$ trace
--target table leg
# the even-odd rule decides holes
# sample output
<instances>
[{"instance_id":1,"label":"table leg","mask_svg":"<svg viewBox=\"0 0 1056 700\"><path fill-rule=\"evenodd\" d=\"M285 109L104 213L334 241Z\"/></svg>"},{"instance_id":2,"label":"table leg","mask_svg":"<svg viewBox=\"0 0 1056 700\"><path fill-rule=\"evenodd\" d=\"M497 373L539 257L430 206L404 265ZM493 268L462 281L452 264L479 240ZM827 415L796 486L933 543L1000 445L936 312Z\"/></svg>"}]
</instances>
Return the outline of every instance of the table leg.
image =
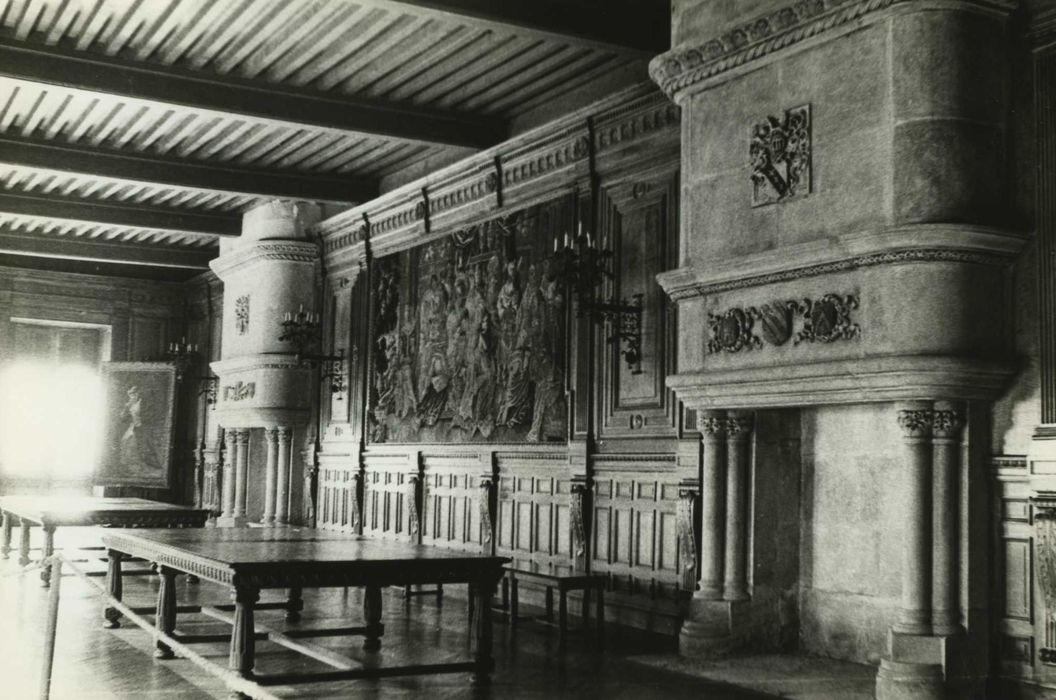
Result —
<instances>
[{"instance_id":1,"label":"table leg","mask_svg":"<svg viewBox=\"0 0 1056 700\"><path fill-rule=\"evenodd\" d=\"M44 526L44 539L42 556L40 577L44 587L49 587L51 580L52 564L50 558L53 554L54 550L54 527L48 526Z\"/></svg>"},{"instance_id":2,"label":"table leg","mask_svg":"<svg viewBox=\"0 0 1056 700\"><path fill-rule=\"evenodd\" d=\"M602 588L597 589L596 603L595 622L597 629L599 644L603 641L604 637L604 589Z\"/></svg>"},{"instance_id":3,"label":"table leg","mask_svg":"<svg viewBox=\"0 0 1056 700\"><path fill-rule=\"evenodd\" d=\"M492 598L497 582L493 580L479 581L472 589L474 599L475 623L473 629L474 660L476 667L474 674L474 680L481 685L490 682L490 674L494 669L494 661L492 657L492 649L493 639L491 613Z\"/></svg>"},{"instance_id":4,"label":"table leg","mask_svg":"<svg viewBox=\"0 0 1056 700\"><path fill-rule=\"evenodd\" d=\"M192 585L200 583L200 578L193 574L187 574L187 583Z\"/></svg>"},{"instance_id":5,"label":"table leg","mask_svg":"<svg viewBox=\"0 0 1056 700\"><path fill-rule=\"evenodd\" d=\"M591 590L589 587L584 588L582 592L583 597L582 600L582 604L581 623L584 630L589 626Z\"/></svg>"},{"instance_id":6,"label":"table leg","mask_svg":"<svg viewBox=\"0 0 1056 700\"><path fill-rule=\"evenodd\" d=\"M567 591L563 589L559 589L559 604L558 619L559 631L558 636L559 644L559 648L564 648L566 640L567 614Z\"/></svg>"},{"instance_id":7,"label":"table leg","mask_svg":"<svg viewBox=\"0 0 1056 700\"><path fill-rule=\"evenodd\" d=\"M510 575L510 606L509 610L510 620L510 626L516 626L518 618L519 596L519 586L517 577L514 575Z\"/></svg>"},{"instance_id":8,"label":"table leg","mask_svg":"<svg viewBox=\"0 0 1056 700\"><path fill-rule=\"evenodd\" d=\"M0 553L3 559L7 559L11 550L13 516L9 513L3 512L3 526L2 543L0 543Z\"/></svg>"},{"instance_id":9,"label":"table leg","mask_svg":"<svg viewBox=\"0 0 1056 700\"><path fill-rule=\"evenodd\" d=\"M235 593L235 603L234 622L230 644L229 667L239 675L245 678L251 678L255 660L254 649L255 640L254 607L259 598L259 590L251 587L237 587Z\"/></svg>"},{"instance_id":10,"label":"table leg","mask_svg":"<svg viewBox=\"0 0 1056 700\"><path fill-rule=\"evenodd\" d=\"M290 622L298 622L301 618L301 612L304 606L301 587L291 587L288 591L288 598L285 619Z\"/></svg>"},{"instance_id":11,"label":"table leg","mask_svg":"<svg viewBox=\"0 0 1056 700\"><path fill-rule=\"evenodd\" d=\"M30 544L30 531L31 523L26 519L20 517L20 541L19 558L18 562L20 566L27 566L30 562L29 554Z\"/></svg>"},{"instance_id":12,"label":"table leg","mask_svg":"<svg viewBox=\"0 0 1056 700\"><path fill-rule=\"evenodd\" d=\"M162 565L159 569L160 581L155 623L158 632L170 635L175 628L176 614L176 598L175 581L176 571ZM156 648L154 654L155 658L162 659L172 659L175 655L171 649L158 636L155 640Z\"/></svg>"},{"instance_id":13,"label":"table leg","mask_svg":"<svg viewBox=\"0 0 1056 700\"><path fill-rule=\"evenodd\" d=\"M382 604L380 586L366 586L364 593L364 603L365 637L363 645L363 649L367 651L376 651L380 649L381 645L380 637L382 636L384 628L380 621Z\"/></svg>"},{"instance_id":14,"label":"table leg","mask_svg":"<svg viewBox=\"0 0 1056 700\"><path fill-rule=\"evenodd\" d=\"M123 590L121 564L122 554L114 550L107 550L108 559L107 574L107 587L109 596L119 601L122 599ZM121 614L117 609L107 605L103 610L104 627L112 629L120 627Z\"/></svg>"},{"instance_id":15,"label":"table leg","mask_svg":"<svg viewBox=\"0 0 1056 700\"><path fill-rule=\"evenodd\" d=\"M553 611L554 607L553 602L553 589L551 586L547 586L545 592L545 601L546 619L549 621L553 619Z\"/></svg>"}]
</instances>

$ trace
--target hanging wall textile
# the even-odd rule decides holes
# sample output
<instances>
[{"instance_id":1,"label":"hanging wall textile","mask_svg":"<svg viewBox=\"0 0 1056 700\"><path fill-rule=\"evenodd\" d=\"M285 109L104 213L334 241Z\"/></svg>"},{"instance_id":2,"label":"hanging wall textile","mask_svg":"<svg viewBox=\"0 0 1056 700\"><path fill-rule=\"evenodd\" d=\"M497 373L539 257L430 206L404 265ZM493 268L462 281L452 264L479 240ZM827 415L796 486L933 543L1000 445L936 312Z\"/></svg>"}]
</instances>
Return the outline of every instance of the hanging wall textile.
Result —
<instances>
[{"instance_id":1,"label":"hanging wall textile","mask_svg":"<svg viewBox=\"0 0 1056 700\"><path fill-rule=\"evenodd\" d=\"M557 238L568 230L572 216L569 197L459 231L441 240L378 260L373 276L369 434L372 442L534 442L565 439L567 410L564 396L565 291L552 275L549 255Z\"/></svg>"}]
</instances>

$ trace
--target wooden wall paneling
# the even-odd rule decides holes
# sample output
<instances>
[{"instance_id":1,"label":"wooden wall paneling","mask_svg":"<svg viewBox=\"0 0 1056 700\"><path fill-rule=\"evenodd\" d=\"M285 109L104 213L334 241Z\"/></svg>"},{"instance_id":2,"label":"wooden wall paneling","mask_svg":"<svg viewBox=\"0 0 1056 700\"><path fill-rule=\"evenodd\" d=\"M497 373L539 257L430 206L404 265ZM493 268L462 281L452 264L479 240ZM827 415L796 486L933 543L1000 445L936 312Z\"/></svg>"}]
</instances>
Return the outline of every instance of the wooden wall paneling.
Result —
<instances>
[{"instance_id":1,"label":"wooden wall paneling","mask_svg":"<svg viewBox=\"0 0 1056 700\"><path fill-rule=\"evenodd\" d=\"M636 293L643 296L641 372L635 374L619 353L622 346L607 342L608 329L598 340L599 437L607 438L676 437L678 431L680 404L665 384L666 376L673 372L675 356L673 306L656 281L656 274L674 267L678 224L677 204L678 176L669 169L658 172L646 173L605 188L603 195L602 239L605 246L614 252L613 268L617 275L605 285L605 295L630 302Z\"/></svg>"},{"instance_id":2,"label":"wooden wall paneling","mask_svg":"<svg viewBox=\"0 0 1056 700\"><path fill-rule=\"evenodd\" d=\"M560 453L540 453L528 454L511 452L497 454L498 482L498 498L496 513L496 550L498 554L511 557L522 563L532 563L557 570L568 570L574 566L574 549L571 512L572 483L566 456Z\"/></svg>"},{"instance_id":3,"label":"wooden wall paneling","mask_svg":"<svg viewBox=\"0 0 1056 700\"><path fill-rule=\"evenodd\" d=\"M417 494L418 486L415 482L420 480L419 453L416 449L411 451L372 454L368 453L365 460L363 497L364 505L363 535L406 541L418 541L420 529L414 521L421 518L419 513L412 514L411 507L415 502L412 498L412 487Z\"/></svg>"},{"instance_id":4,"label":"wooden wall paneling","mask_svg":"<svg viewBox=\"0 0 1056 700\"><path fill-rule=\"evenodd\" d=\"M993 588L998 597L994 606L997 613L998 661L1005 673L1019 676L1034 675L1035 663L1041 672L1046 672L1036 654L1038 647L1045 645L1045 614L1034 615L1034 600L1040 600L1033 568L1033 531L1030 478L1024 460L999 459L995 471L997 476L994 493L995 531L996 554L995 559L997 585Z\"/></svg>"},{"instance_id":5,"label":"wooden wall paneling","mask_svg":"<svg viewBox=\"0 0 1056 700\"><path fill-rule=\"evenodd\" d=\"M358 533L362 516L358 497L360 474L358 459L353 460L349 455L336 456L321 455L318 483L317 512L317 527L352 534Z\"/></svg>"},{"instance_id":6,"label":"wooden wall paneling","mask_svg":"<svg viewBox=\"0 0 1056 700\"><path fill-rule=\"evenodd\" d=\"M478 451L431 453L423 453L422 506L422 543L469 551L479 551L484 544L483 539L481 504L481 476L490 473L491 450Z\"/></svg>"},{"instance_id":7,"label":"wooden wall paneling","mask_svg":"<svg viewBox=\"0 0 1056 700\"><path fill-rule=\"evenodd\" d=\"M608 573L613 590L631 593L646 593L652 598L674 599L684 583L679 545L678 513L680 482L673 455L606 455L595 460L591 569L596 572Z\"/></svg>"}]
</instances>

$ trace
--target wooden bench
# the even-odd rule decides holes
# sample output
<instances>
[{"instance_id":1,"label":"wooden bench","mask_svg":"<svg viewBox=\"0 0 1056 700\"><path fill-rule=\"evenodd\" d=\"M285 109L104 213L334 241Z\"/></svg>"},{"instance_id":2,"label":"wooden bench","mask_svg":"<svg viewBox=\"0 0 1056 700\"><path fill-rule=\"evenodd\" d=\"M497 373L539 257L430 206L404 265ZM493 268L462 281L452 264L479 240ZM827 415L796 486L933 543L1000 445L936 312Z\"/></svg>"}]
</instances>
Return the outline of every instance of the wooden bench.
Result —
<instances>
[{"instance_id":1,"label":"wooden bench","mask_svg":"<svg viewBox=\"0 0 1056 700\"><path fill-rule=\"evenodd\" d=\"M502 607L508 611L511 625L516 625L518 618L519 584L522 580L545 586L546 620L553 621L554 589L558 594L558 618L557 622L560 648L564 646L567 630L567 595L569 591L582 591L582 621L584 629L588 626L591 598L594 594L595 608L595 628L600 640L602 636L604 624L604 591L607 579L606 575L572 571L562 572L536 565L520 564L508 564L503 567L504 575L501 585Z\"/></svg>"}]
</instances>

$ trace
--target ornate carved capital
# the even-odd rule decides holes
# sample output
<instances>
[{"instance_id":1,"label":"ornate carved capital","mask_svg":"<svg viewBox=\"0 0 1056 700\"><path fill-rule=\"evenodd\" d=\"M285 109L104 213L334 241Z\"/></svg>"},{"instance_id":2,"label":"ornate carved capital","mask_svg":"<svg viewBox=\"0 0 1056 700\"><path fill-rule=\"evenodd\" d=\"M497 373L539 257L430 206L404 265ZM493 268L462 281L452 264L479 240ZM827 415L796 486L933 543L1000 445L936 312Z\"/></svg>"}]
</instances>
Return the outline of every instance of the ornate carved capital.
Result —
<instances>
[{"instance_id":1,"label":"ornate carved capital","mask_svg":"<svg viewBox=\"0 0 1056 700\"><path fill-rule=\"evenodd\" d=\"M754 421L754 417L752 413L732 413L726 417L726 433L728 439L746 439L750 434L753 428Z\"/></svg>"},{"instance_id":2,"label":"ornate carved capital","mask_svg":"<svg viewBox=\"0 0 1056 700\"><path fill-rule=\"evenodd\" d=\"M725 435L727 424L725 416L720 412L708 412L701 414L698 420L700 429L703 435L708 438L721 438Z\"/></svg>"},{"instance_id":3,"label":"ornate carved capital","mask_svg":"<svg viewBox=\"0 0 1056 700\"><path fill-rule=\"evenodd\" d=\"M902 430L905 438L925 438L930 436L933 423L934 411L930 409L903 409L898 412L898 423Z\"/></svg>"},{"instance_id":4,"label":"ornate carved capital","mask_svg":"<svg viewBox=\"0 0 1056 700\"><path fill-rule=\"evenodd\" d=\"M250 440L250 436L251 432L250 429L238 429L237 431L233 431L236 433L236 439L240 447L244 447L248 446Z\"/></svg>"},{"instance_id":5,"label":"ornate carved capital","mask_svg":"<svg viewBox=\"0 0 1056 700\"><path fill-rule=\"evenodd\" d=\"M278 439L282 442L288 444L292 441L292 432L291 428L287 427L277 427L278 435Z\"/></svg>"},{"instance_id":6,"label":"ornate carved capital","mask_svg":"<svg viewBox=\"0 0 1056 700\"><path fill-rule=\"evenodd\" d=\"M965 424L965 419L962 411L955 409L948 410L934 410L933 415L932 430L934 438L957 438Z\"/></svg>"},{"instance_id":7,"label":"ornate carved capital","mask_svg":"<svg viewBox=\"0 0 1056 700\"><path fill-rule=\"evenodd\" d=\"M269 428L265 430L265 438L269 446L277 444L279 437L279 428Z\"/></svg>"}]
</instances>

